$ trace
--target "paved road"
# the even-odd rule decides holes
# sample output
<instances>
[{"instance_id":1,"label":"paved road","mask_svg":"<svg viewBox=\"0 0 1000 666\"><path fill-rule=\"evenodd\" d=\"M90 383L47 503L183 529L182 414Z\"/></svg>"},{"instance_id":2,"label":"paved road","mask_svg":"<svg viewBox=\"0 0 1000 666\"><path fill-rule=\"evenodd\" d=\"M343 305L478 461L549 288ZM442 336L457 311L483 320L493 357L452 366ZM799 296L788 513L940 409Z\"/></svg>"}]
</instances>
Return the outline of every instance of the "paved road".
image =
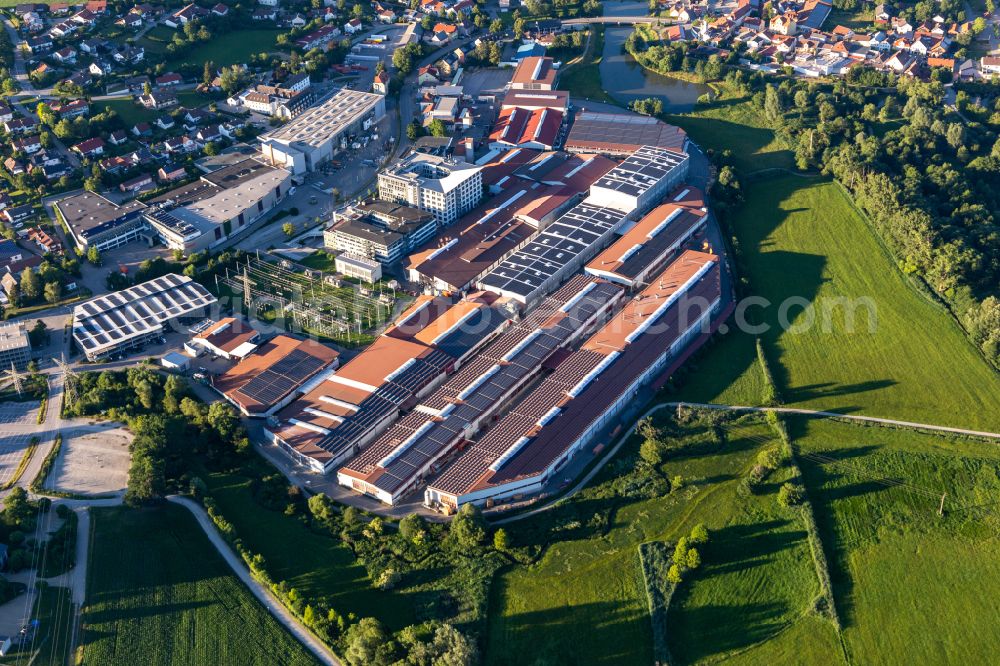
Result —
<instances>
[{"instance_id":1,"label":"paved road","mask_svg":"<svg viewBox=\"0 0 1000 666\"><path fill-rule=\"evenodd\" d=\"M596 17L581 18L564 20L562 25L588 25L597 23L615 25L652 24L669 25L674 23L668 19L651 16L602 16Z\"/></svg>"},{"instance_id":2,"label":"paved road","mask_svg":"<svg viewBox=\"0 0 1000 666\"><path fill-rule=\"evenodd\" d=\"M193 514L212 543L236 575L246 584L261 603L323 663L338 666L342 665L334 653L293 616L290 611L273 596L270 591L254 579L241 560L217 532L210 518L201 506L188 498L173 495L166 498L171 502L185 507Z\"/></svg>"},{"instance_id":3,"label":"paved road","mask_svg":"<svg viewBox=\"0 0 1000 666\"><path fill-rule=\"evenodd\" d=\"M883 418L807 409L784 407L763 407L724 405L709 403L669 402L666 406L674 407L683 406L707 409L750 412L772 412L830 418L836 418L862 422L873 423L955 434L993 439L1000 439L1000 433L982 431Z\"/></svg>"}]
</instances>

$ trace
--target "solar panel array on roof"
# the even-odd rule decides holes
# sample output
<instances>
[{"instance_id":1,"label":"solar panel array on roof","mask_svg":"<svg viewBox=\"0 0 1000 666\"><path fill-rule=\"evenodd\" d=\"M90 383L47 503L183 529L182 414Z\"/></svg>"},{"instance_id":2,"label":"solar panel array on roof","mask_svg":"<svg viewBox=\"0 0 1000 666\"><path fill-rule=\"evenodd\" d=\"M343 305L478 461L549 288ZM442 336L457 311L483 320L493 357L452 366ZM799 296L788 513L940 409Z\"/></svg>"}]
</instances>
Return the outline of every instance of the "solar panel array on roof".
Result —
<instances>
[{"instance_id":1,"label":"solar panel array on roof","mask_svg":"<svg viewBox=\"0 0 1000 666\"><path fill-rule=\"evenodd\" d=\"M610 304L622 292L621 288L604 282L598 283L581 277L545 301L537 308L539 328L527 328L524 322L509 329L425 400L414 413L426 410L428 418L437 417L430 427L412 437L414 430L398 422L366 450L347 463L343 469L367 475L378 469L380 473L368 482L391 495L407 487L430 463L444 455L463 438L468 426L489 415L541 368L554 351L576 337L584 323Z\"/></svg>"},{"instance_id":2,"label":"solar panel array on roof","mask_svg":"<svg viewBox=\"0 0 1000 666\"><path fill-rule=\"evenodd\" d=\"M356 412L344 418L343 422L318 443L319 447L329 452L336 458L349 452L363 439L370 434L370 430L388 415L397 410L432 380L443 372L455 359L440 350L432 350L428 355L417 359L391 380L387 380L374 392L361 401Z\"/></svg>"},{"instance_id":3,"label":"solar panel array on roof","mask_svg":"<svg viewBox=\"0 0 1000 666\"><path fill-rule=\"evenodd\" d=\"M325 367L327 362L300 349L296 349L253 378L237 391L251 400L262 405L274 405L289 393Z\"/></svg>"},{"instance_id":4,"label":"solar panel array on roof","mask_svg":"<svg viewBox=\"0 0 1000 666\"><path fill-rule=\"evenodd\" d=\"M597 243L625 220L626 214L614 209L593 205L584 201L559 218L523 248L509 257L481 280L482 287L503 293L516 295L526 300L548 280L561 272L572 263L586 261L598 248Z\"/></svg>"},{"instance_id":5,"label":"solar panel array on roof","mask_svg":"<svg viewBox=\"0 0 1000 666\"><path fill-rule=\"evenodd\" d=\"M176 318L194 316L217 300L204 287L185 276L168 274L121 291L109 293L78 305L74 309L73 331L74 339L88 357L96 357L126 345L132 340L161 332L164 323Z\"/></svg>"},{"instance_id":6,"label":"solar panel array on roof","mask_svg":"<svg viewBox=\"0 0 1000 666\"><path fill-rule=\"evenodd\" d=\"M643 227L639 226L631 230L587 265L586 271L591 274L615 279L616 275L634 282L635 278L656 269L660 263L703 226L707 218L707 212L676 207L661 223L647 233L640 233ZM664 206L649 216L668 207ZM640 224L645 222L648 216Z\"/></svg>"},{"instance_id":7,"label":"solar panel array on roof","mask_svg":"<svg viewBox=\"0 0 1000 666\"><path fill-rule=\"evenodd\" d=\"M629 386L653 367L655 361L679 339L684 325L690 326L697 318L689 306L693 303L700 313L708 313L711 303L717 301L721 293L720 270L716 263L687 289L692 300L686 305L671 307L661 318L662 325L648 329L622 351L609 354L591 349L581 349L573 353L527 397L511 409L478 441L467 447L429 487L440 492L460 496L490 485L495 486L543 472L567 450L589 426L626 393Z\"/></svg>"},{"instance_id":8,"label":"solar panel array on roof","mask_svg":"<svg viewBox=\"0 0 1000 666\"><path fill-rule=\"evenodd\" d=\"M594 187L617 191L637 197L654 186L662 180L674 169L680 166L688 157L683 153L663 148L643 146L616 167L595 182Z\"/></svg>"}]
</instances>

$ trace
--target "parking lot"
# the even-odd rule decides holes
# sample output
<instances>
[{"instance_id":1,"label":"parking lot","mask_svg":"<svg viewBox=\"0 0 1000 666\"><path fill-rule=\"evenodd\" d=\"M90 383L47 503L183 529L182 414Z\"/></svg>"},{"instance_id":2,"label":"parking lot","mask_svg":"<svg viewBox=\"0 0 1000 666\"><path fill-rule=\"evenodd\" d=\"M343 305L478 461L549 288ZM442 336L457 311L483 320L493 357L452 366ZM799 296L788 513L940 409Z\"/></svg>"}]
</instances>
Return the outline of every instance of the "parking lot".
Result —
<instances>
[{"instance_id":1,"label":"parking lot","mask_svg":"<svg viewBox=\"0 0 1000 666\"><path fill-rule=\"evenodd\" d=\"M350 146L336 155L332 161L322 167L314 176L315 180L308 181L313 187L325 192L339 191L343 200L355 193L366 184L371 181L374 188L374 178L381 164L386 158L394 143L390 141L390 137L395 137L395 119L387 113L377 124L367 144L356 148Z\"/></svg>"},{"instance_id":2,"label":"parking lot","mask_svg":"<svg viewBox=\"0 0 1000 666\"><path fill-rule=\"evenodd\" d=\"M0 403L0 424L12 424L29 425L37 423L37 411L40 406L39 402L30 401L28 402L8 402Z\"/></svg>"},{"instance_id":3,"label":"parking lot","mask_svg":"<svg viewBox=\"0 0 1000 666\"><path fill-rule=\"evenodd\" d=\"M30 440L33 435L27 433L17 434L0 430L0 485L4 485L11 480L23 457L29 445Z\"/></svg>"}]
</instances>

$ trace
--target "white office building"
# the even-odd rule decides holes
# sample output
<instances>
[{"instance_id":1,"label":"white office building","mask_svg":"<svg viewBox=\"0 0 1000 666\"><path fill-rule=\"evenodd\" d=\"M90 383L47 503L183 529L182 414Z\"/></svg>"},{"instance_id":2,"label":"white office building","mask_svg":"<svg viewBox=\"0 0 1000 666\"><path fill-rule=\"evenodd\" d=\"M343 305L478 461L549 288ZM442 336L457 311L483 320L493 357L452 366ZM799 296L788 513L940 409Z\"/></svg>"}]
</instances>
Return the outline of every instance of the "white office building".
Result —
<instances>
[{"instance_id":1,"label":"white office building","mask_svg":"<svg viewBox=\"0 0 1000 666\"><path fill-rule=\"evenodd\" d=\"M404 203L433 214L440 225L448 225L476 206L481 199L483 188L482 184L481 167L436 156L419 153L413 153L406 158L378 176L379 197L386 201Z\"/></svg>"}]
</instances>

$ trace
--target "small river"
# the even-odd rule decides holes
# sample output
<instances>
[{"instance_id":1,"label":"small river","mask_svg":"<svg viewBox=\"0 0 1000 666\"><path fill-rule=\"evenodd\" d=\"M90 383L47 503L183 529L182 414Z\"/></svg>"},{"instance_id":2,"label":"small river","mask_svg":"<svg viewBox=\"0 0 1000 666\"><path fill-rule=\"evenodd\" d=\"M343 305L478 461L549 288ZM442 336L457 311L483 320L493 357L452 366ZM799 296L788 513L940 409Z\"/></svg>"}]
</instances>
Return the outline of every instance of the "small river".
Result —
<instances>
[{"instance_id":1,"label":"small river","mask_svg":"<svg viewBox=\"0 0 1000 666\"><path fill-rule=\"evenodd\" d=\"M708 86L663 76L644 69L623 48L626 39L632 31L631 27L610 27L605 30L605 42L602 61L599 66L603 88L616 100L627 103L639 99L654 97L662 99L665 112L682 113L692 111L698 98L710 90ZM636 3L606 3L605 15L629 15L618 11L608 11L612 6L616 9ZM643 4L640 13L645 16L648 5Z\"/></svg>"}]
</instances>

